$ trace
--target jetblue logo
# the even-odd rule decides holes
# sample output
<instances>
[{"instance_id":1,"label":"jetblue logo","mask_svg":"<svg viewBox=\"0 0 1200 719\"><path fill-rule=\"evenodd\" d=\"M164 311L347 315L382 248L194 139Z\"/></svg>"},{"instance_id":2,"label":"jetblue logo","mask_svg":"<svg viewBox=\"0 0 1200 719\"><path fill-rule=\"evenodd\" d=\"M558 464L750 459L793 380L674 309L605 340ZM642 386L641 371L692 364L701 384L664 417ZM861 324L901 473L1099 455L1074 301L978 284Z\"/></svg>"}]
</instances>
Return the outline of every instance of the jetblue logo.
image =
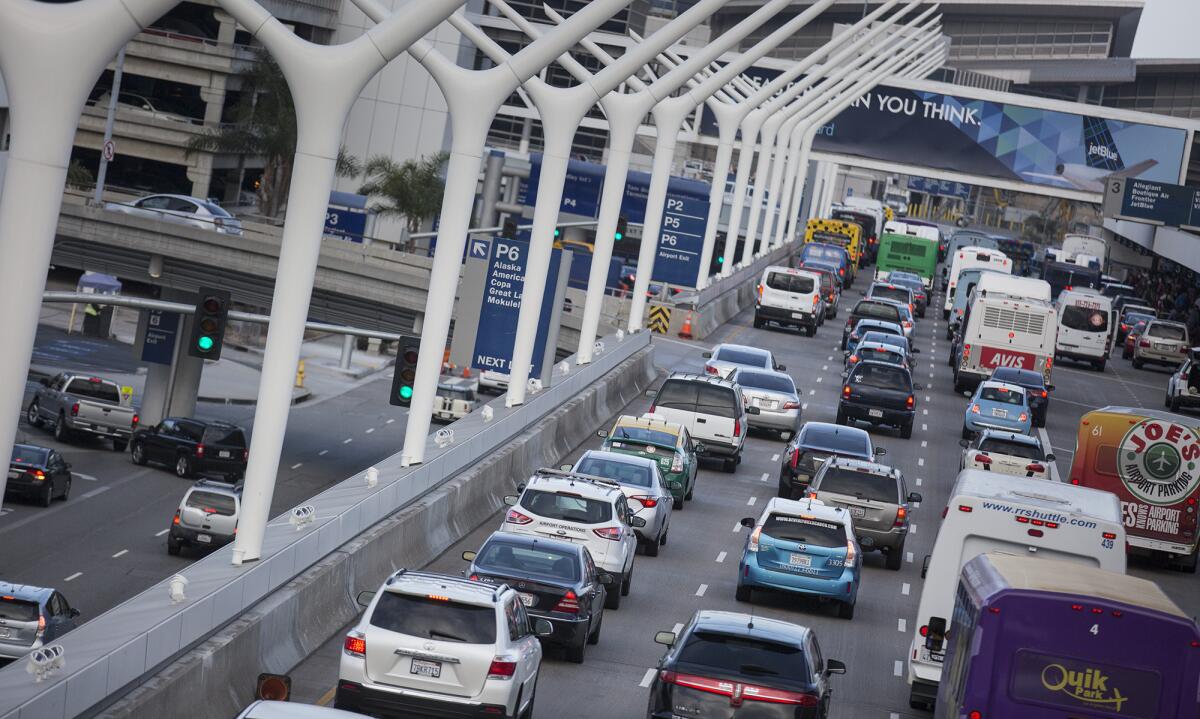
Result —
<instances>
[{"instance_id":1,"label":"jetblue logo","mask_svg":"<svg viewBox=\"0 0 1200 719\"><path fill-rule=\"evenodd\" d=\"M1098 157L1115 163L1120 161L1119 153L1114 149L1106 145L1098 144L1090 144L1088 147L1088 154L1089 158Z\"/></svg>"}]
</instances>

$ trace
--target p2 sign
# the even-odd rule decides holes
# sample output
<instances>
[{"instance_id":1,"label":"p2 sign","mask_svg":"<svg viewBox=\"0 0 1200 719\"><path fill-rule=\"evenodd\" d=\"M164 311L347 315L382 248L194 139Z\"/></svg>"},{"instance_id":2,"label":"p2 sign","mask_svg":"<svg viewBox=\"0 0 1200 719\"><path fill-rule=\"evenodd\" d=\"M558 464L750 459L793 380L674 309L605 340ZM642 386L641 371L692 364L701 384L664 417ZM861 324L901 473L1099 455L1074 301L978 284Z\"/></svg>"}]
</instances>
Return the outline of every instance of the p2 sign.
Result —
<instances>
[{"instance_id":1,"label":"p2 sign","mask_svg":"<svg viewBox=\"0 0 1200 719\"><path fill-rule=\"evenodd\" d=\"M700 270L699 264L709 205L708 200L697 197L669 192L666 198L652 280L658 282L688 287L696 287Z\"/></svg>"}]
</instances>

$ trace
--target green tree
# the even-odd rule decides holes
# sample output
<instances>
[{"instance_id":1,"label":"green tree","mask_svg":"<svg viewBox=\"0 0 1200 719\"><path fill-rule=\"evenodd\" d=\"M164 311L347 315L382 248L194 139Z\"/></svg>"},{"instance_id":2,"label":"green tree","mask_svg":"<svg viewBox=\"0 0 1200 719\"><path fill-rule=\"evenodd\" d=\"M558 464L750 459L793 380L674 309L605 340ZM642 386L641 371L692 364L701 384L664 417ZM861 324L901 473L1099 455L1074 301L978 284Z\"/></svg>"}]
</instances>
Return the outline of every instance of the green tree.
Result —
<instances>
[{"instance_id":1,"label":"green tree","mask_svg":"<svg viewBox=\"0 0 1200 719\"><path fill-rule=\"evenodd\" d=\"M92 188L95 184L95 179L91 171L77 160L72 158L68 167L66 184L71 188L83 190Z\"/></svg>"},{"instance_id":2,"label":"green tree","mask_svg":"<svg viewBox=\"0 0 1200 719\"><path fill-rule=\"evenodd\" d=\"M359 193L378 200L370 209L384 216L405 217L407 229L411 232L419 230L422 221L436 215L440 212L444 189L442 168L448 158L448 153L440 152L432 155L399 163L389 157L380 155L370 158L364 168L366 183L359 189Z\"/></svg>"}]
</instances>

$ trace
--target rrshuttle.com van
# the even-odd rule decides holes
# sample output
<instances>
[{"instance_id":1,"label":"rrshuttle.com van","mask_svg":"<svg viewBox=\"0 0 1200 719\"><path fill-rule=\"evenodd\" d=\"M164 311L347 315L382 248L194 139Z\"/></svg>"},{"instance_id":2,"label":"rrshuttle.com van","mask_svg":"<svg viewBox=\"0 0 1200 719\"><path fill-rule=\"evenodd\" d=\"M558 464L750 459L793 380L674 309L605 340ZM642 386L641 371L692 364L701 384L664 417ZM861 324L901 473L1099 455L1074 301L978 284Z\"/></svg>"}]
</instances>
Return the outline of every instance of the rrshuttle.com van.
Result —
<instances>
[{"instance_id":1,"label":"rrshuttle.com van","mask_svg":"<svg viewBox=\"0 0 1200 719\"><path fill-rule=\"evenodd\" d=\"M1055 356L1089 363L1098 370L1103 371L1112 348L1115 335L1116 315L1111 299L1092 289L1062 290L1055 304L1058 317L1058 332L1055 347Z\"/></svg>"},{"instance_id":2,"label":"rrshuttle.com van","mask_svg":"<svg viewBox=\"0 0 1200 719\"><path fill-rule=\"evenodd\" d=\"M985 552L999 552L1079 563L1121 573L1125 571L1125 534L1118 497L1109 492L1030 478L1010 477L968 468L959 473L932 551L921 570L924 581L909 654L907 680L910 685L910 705L914 708L932 708L938 692L946 646L946 630L950 622L960 570L966 562Z\"/></svg>"}]
</instances>

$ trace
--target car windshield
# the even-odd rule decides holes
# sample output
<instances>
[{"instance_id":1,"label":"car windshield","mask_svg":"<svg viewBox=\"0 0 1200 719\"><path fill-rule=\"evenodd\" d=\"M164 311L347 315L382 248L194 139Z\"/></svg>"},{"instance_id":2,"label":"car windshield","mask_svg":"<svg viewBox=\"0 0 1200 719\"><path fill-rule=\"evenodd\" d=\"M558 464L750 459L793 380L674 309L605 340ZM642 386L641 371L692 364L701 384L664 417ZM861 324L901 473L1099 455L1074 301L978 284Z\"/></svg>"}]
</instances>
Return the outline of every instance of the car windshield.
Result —
<instances>
[{"instance_id":1,"label":"car windshield","mask_svg":"<svg viewBox=\"0 0 1200 719\"><path fill-rule=\"evenodd\" d=\"M579 562L576 555L543 547L533 547L519 546L499 541L492 541L485 545L475 560L476 567L490 573L505 574L533 575L574 582L579 580L580 574Z\"/></svg>"},{"instance_id":2,"label":"car windshield","mask_svg":"<svg viewBox=\"0 0 1200 719\"><path fill-rule=\"evenodd\" d=\"M1024 403L1024 393L1005 387L984 386L980 388L979 398L982 400L1006 404L1020 405Z\"/></svg>"},{"instance_id":3,"label":"car windshield","mask_svg":"<svg viewBox=\"0 0 1200 719\"><path fill-rule=\"evenodd\" d=\"M867 457L872 455L869 436L864 432L844 428L838 429L822 427L814 427L810 425L802 432L801 443L804 447L820 450Z\"/></svg>"},{"instance_id":4,"label":"car windshield","mask_svg":"<svg viewBox=\"0 0 1200 719\"><path fill-rule=\"evenodd\" d=\"M850 380L854 384L875 388L907 391L911 390L911 380L907 371L901 368L890 365L859 365Z\"/></svg>"},{"instance_id":5,"label":"car windshield","mask_svg":"<svg viewBox=\"0 0 1200 719\"><path fill-rule=\"evenodd\" d=\"M647 445L653 445L666 448L674 448L677 442L676 435L665 431L649 429L641 427L617 426L609 436L614 440Z\"/></svg>"},{"instance_id":6,"label":"car windshield","mask_svg":"<svg viewBox=\"0 0 1200 719\"><path fill-rule=\"evenodd\" d=\"M676 663L690 667L709 668L722 674L731 673L751 678L776 677L780 680L802 683L810 676L804 652L799 648L761 638L728 635L720 633L699 630L689 635L679 652Z\"/></svg>"},{"instance_id":7,"label":"car windshield","mask_svg":"<svg viewBox=\"0 0 1200 719\"><path fill-rule=\"evenodd\" d=\"M609 522L612 518L612 505L607 502L568 493L527 489L521 500L521 505L544 518L591 524Z\"/></svg>"},{"instance_id":8,"label":"car windshield","mask_svg":"<svg viewBox=\"0 0 1200 719\"><path fill-rule=\"evenodd\" d=\"M40 465L44 465L49 450L30 446L14 445L12 453L11 463L17 464Z\"/></svg>"},{"instance_id":9,"label":"car windshield","mask_svg":"<svg viewBox=\"0 0 1200 719\"><path fill-rule=\"evenodd\" d=\"M831 467L821 477L814 489L824 492L830 492L855 497L859 499L898 504L898 483L893 476L858 471L844 467Z\"/></svg>"},{"instance_id":10,"label":"car windshield","mask_svg":"<svg viewBox=\"0 0 1200 719\"><path fill-rule=\"evenodd\" d=\"M65 392L82 398L99 400L104 402L119 403L120 399L119 391L115 385L96 380L78 378L71 381Z\"/></svg>"},{"instance_id":11,"label":"car windshield","mask_svg":"<svg viewBox=\"0 0 1200 719\"><path fill-rule=\"evenodd\" d=\"M611 479L619 482L624 485L629 485L641 487L651 487L653 480L651 468L643 463L634 463L592 456L582 458L574 470L580 473Z\"/></svg>"},{"instance_id":12,"label":"car windshield","mask_svg":"<svg viewBox=\"0 0 1200 719\"><path fill-rule=\"evenodd\" d=\"M1032 387L1041 388L1043 384L1042 374L1028 370L1008 368L999 368L993 371L992 379L1025 387Z\"/></svg>"},{"instance_id":13,"label":"car windshield","mask_svg":"<svg viewBox=\"0 0 1200 719\"><path fill-rule=\"evenodd\" d=\"M847 542L846 534L842 525L832 522L801 516L771 513L763 525L762 533L775 539L828 548L845 546Z\"/></svg>"},{"instance_id":14,"label":"car windshield","mask_svg":"<svg viewBox=\"0 0 1200 719\"><path fill-rule=\"evenodd\" d=\"M1035 444L1017 442L993 437L989 437L982 440L979 445L978 450L985 452L1013 456L1026 459L1043 460L1044 454L1041 448Z\"/></svg>"},{"instance_id":15,"label":"car windshield","mask_svg":"<svg viewBox=\"0 0 1200 719\"><path fill-rule=\"evenodd\" d=\"M229 495L203 491L193 491L188 496L185 503L186 507L199 509L208 514L216 514L222 516L233 516L236 511L236 503L234 498Z\"/></svg>"},{"instance_id":16,"label":"car windshield","mask_svg":"<svg viewBox=\"0 0 1200 719\"><path fill-rule=\"evenodd\" d=\"M407 595L384 590L381 594L370 619L370 624L392 632L429 639L470 644L494 644L496 637L496 621L495 610L489 606L477 606L460 603L441 597Z\"/></svg>"},{"instance_id":17,"label":"car windshield","mask_svg":"<svg viewBox=\"0 0 1200 719\"><path fill-rule=\"evenodd\" d=\"M1170 340L1182 341L1186 340L1186 329L1181 326L1155 323L1149 326L1145 336L1152 338Z\"/></svg>"},{"instance_id":18,"label":"car windshield","mask_svg":"<svg viewBox=\"0 0 1200 719\"><path fill-rule=\"evenodd\" d=\"M906 304L910 301L911 293L908 289L895 286L874 285L871 289L870 293L872 297L895 300Z\"/></svg>"},{"instance_id":19,"label":"car windshield","mask_svg":"<svg viewBox=\"0 0 1200 719\"><path fill-rule=\"evenodd\" d=\"M860 301L854 309L852 314L856 317L865 317L874 318L897 323L900 321L901 314L897 306L884 302Z\"/></svg>"},{"instance_id":20,"label":"car windshield","mask_svg":"<svg viewBox=\"0 0 1200 719\"><path fill-rule=\"evenodd\" d=\"M202 441L206 444L228 446L240 448L246 448L246 443L244 433L240 428L234 427L227 427L210 425L205 429Z\"/></svg>"},{"instance_id":21,"label":"car windshield","mask_svg":"<svg viewBox=\"0 0 1200 719\"><path fill-rule=\"evenodd\" d=\"M40 611L38 603L20 599L10 596L0 596L0 618L8 621L27 622L37 621Z\"/></svg>"},{"instance_id":22,"label":"car windshield","mask_svg":"<svg viewBox=\"0 0 1200 719\"><path fill-rule=\"evenodd\" d=\"M739 371L736 377L737 384L747 388L790 394L796 394L795 386L790 376L779 374L772 374L761 372Z\"/></svg>"},{"instance_id":23,"label":"car windshield","mask_svg":"<svg viewBox=\"0 0 1200 719\"><path fill-rule=\"evenodd\" d=\"M1064 307L1059 322L1066 328L1079 331L1092 332L1108 332L1108 313L1098 308L1090 308L1077 305L1069 305Z\"/></svg>"},{"instance_id":24,"label":"car windshield","mask_svg":"<svg viewBox=\"0 0 1200 719\"><path fill-rule=\"evenodd\" d=\"M768 356L764 353L743 349L728 347L720 347L713 356L714 360L733 364L757 367L765 367L769 366Z\"/></svg>"},{"instance_id":25,"label":"car windshield","mask_svg":"<svg viewBox=\"0 0 1200 719\"><path fill-rule=\"evenodd\" d=\"M815 285L814 277L807 275L792 274L784 272L770 272L767 276L766 284L768 288L792 293L805 294L813 292Z\"/></svg>"},{"instance_id":26,"label":"car windshield","mask_svg":"<svg viewBox=\"0 0 1200 719\"><path fill-rule=\"evenodd\" d=\"M1142 323L1147 323L1155 318L1154 316L1145 314L1135 313L1126 314L1123 322L1130 325Z\"/></svg>"}]
</instances>

